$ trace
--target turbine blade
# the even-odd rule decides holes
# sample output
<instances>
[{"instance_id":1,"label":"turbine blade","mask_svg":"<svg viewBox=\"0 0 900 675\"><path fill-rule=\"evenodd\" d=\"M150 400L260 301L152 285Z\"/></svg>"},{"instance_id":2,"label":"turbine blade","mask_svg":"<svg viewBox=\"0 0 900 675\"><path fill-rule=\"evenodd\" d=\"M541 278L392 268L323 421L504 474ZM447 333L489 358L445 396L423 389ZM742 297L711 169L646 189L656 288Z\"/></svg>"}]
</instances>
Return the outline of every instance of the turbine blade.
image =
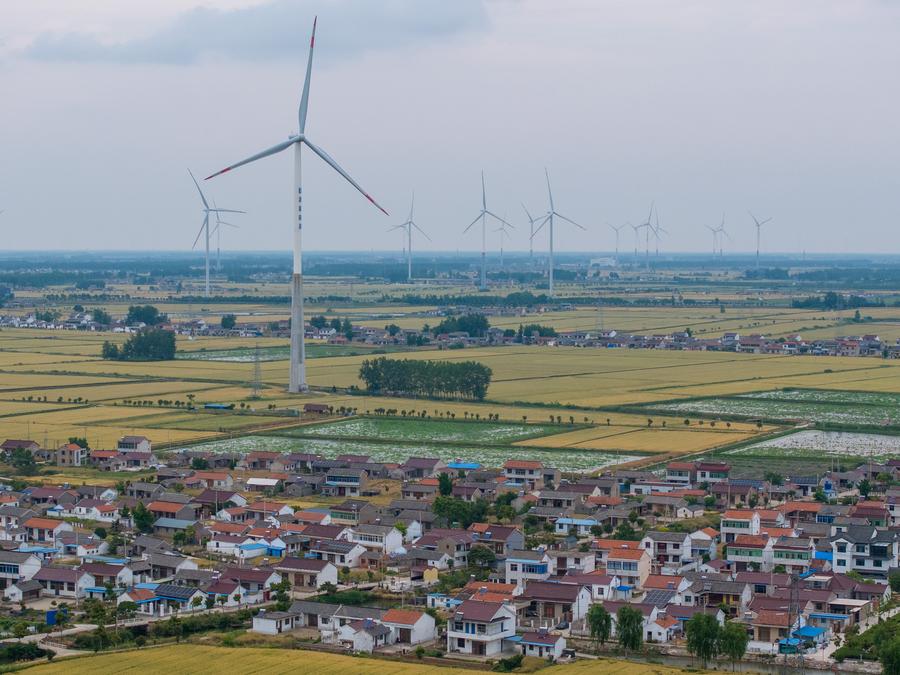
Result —
<instances>
[{"instance_id":1,"label":"turbine blade","mask_svg":"<svg viewBox=\"0 0 900 675\"><path fill-rule=\"evenodd\" d=\"M543 219L540 225L536 228L531 236L532 240L535 235L537 235L544 226L550 219L550 215L548 213Z\"/></svg>"},{"instance_id":2,"label":"turbine blade","mask_svg":"<svg viewBox=\"0 0 900 675\"><path fill-rule=\"evenodd\" d=\"M483 215L487 212L483 211L476 218L475 220L474 220L464 229L463 234L464 234L470 230L473 226L481 220L483 216Z\"/></svg>"},{"instance_id":3,"label":"turbine blade","mask_svg":"<svg viewBox=\"0 0 900 675\"><path fill-rule=\"evenodd\" d=\"M429 235L417 225L413 222L411 222L411 225L430 241L432 241Z\"/></svg>"},{"instance_id":4,"label":"turbine blade","mask_svg":"<svg viewBox=\"0 0 900 675\"><path fill-rule=\"evenodd\" d=\"M554 215L559 218L574 225L583 230L587 229L574 221L558 213L554 212Z\"/></svg>"},{"instance_id":5,"label":"turbine blade","mask_svg":"<svg viewBox=\"0 0 900 675\"><path fill-rule=\"evenodd\" d=\"M220 209L215 207L209 210L210 212L221 213L231 213L246 214L246 212L241 210L225 209Z\"/></svg>"},{"instance_id":6,"label":"turbine blade","mask_svg":"<svg viewBox=\"0 0 900 675\"><path fill-rule=\"evenodd\" d=\"M303 142L324 161L328 164L352 185L377 208L386 215L390 214L382 207L342 168L338 164L328 153L314 144L304 137Z\"/></svg>"},{"instance_id":7,"label":"turbine blade","mask_svg":"<svg viewBox=\"0 0 900 675\"><path fill-rule=\"evenodd\" d=\"M554 207L553 202L551 185L550 182L548 169L545 166L545 173L548 190L549 199L550 205L550 211L554 211Z\"/></svg>"},{"instance_id":8,"label":"turbine blade","mask_svg":"<svg viewBox=\"0 0 900 675\"><path fill-rule=\"evenodd\" d=\"M484 176L484 172L482 169L481 176L482 187L483 205L483 211L486 211L486 193Z\"/></svg>"},{"instance_id":9,"label":"turbine blade","mask_svg":"<svg viewBox=\"0 0 900 675\"><path fill-rule=\"evenodd\" d=\"M204 228L208 227L209 216L207 212L204 217L204 221L192 246L192 250L195 248L200 239L200 238L204 231Z\"/></svg>"},{"instance_id":10,"label":"turbine blade","mask_svg":"<svg viewBox=\"0 0 900 675\"><path fill-rule=\"evenodd\" d=\"M493 213L493 212L486 210L485 212L486 214L491 216L500 222L514 229L516 229L512 225L502 218Z\"/></svg>"},{"instance_id":11,"label":"turbine blade","mask_svg":"<svg viewBox=\"0 0 900 675\"><path fill-rule=\"evenodd\" d=\"M311 36L308 61L305 79L298 113L299 123L299 134L304 134L307 115L311 75L311 71L313 59L315 36L317 21L317 17L315 17Z\"/></svg>"},{"instance_id":12,"label":"turbine blade","mask_svg":"<svg viewBox=\"0 0 900 675\"><path fill-rule=\"evenodd\" d=\"M239 167L260 159L280 152L291 146L295 143L299 141L299 137L292 137L285 141L260 152L250 157L240 161L225 168L205 178L205 180L208 180Z\"/></svg>"},{"instance_id":13,"label":"turbine blade","mask_svg":"<svg viewBox=\"0 0 900 675\"><path fill-rule=\"evenodd\" d=\"M209 206L205 197L200 188L198 183L191 170L189 168L189 173L198 190L199 193L204 206L208 210Z\"/></svg>"},{"instance_id":14,"label":"turbine blade","mask_svg":"<svg viewBox=\"0 0 900 675\"><path fill-rule=\"evenodd\" d=\"M525 207L524 203L521 203L522 207L525 212L530 224L534 224L535 220L531 215L527 208Z\"/></svg>"}]
</instances>

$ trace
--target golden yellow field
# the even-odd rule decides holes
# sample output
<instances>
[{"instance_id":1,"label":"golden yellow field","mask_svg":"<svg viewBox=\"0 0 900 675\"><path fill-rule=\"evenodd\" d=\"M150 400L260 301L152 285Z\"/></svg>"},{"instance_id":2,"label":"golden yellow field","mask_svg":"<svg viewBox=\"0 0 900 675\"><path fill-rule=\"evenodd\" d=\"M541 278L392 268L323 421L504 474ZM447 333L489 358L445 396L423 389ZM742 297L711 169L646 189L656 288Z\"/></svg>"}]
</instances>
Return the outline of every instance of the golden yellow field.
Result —
<instances>
[{"instance_id":1,"label":"golden yellow field","mask_svg":"<svg viewBox=\"0 0 900 675\"><path fill-rule=\"evenodd\" d=\"M115 654L95 655L70 659L59 659L50 664L33 666L27 671L36 675L51 675L55 673L70 675L117 675L121 673L162 674L218 674L224 670L245 675L255 674L276 675L283 673L314 672L320 675L450 675L476 671L450 667L433 666L413 661L402 662L371 658L361 658L318 652L268 648L231 648L194 645L174 645ZM541 671L550 675L579 675L588 673L602 675L677 675L686 671L670 667L608 659L580 661L574 664L551 667Z\"/></svg>"}]
</instances>

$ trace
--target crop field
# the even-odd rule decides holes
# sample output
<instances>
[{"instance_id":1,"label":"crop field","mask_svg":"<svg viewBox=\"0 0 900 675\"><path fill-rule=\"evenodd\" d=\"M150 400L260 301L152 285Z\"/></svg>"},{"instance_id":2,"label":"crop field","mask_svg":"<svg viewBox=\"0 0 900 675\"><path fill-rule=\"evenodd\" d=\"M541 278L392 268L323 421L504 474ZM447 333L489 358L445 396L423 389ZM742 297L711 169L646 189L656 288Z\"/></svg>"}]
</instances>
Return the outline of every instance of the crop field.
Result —
<instances>
[{"instance_id":1,"label":"crop field","mask_svg":"<svg viewBox=\"0 0 900 675\"><path fill-rule=\"evenodd\" d=\"M516 454L516 448L505 446L452 445L426 442L404 443L395 441L375 442L368 440L305 438L283 435L281 431L269 434L245 436L239 438L214 440L195 445L190 449L217 452L249 452L255 450L314 453L330 458L343 454L363 454L383 462L404 462L410 455L433 457L448 461L459 460L469 462L478 462L485 466L497 467ZM542 461L563 471L591 471L618 463L634 461L642 458L641 454L622 454L599 451L528 449L527 458Z\"/></svg>"},{"instance_id":2,"label":"crop field","mask_svg":"<svg viewBox=\"0 0 900 675\"><path fill-rule=\"evenodd\" d=\"M309 425L285 432L289 435L342 438L355 438L416 443L468 443L490 445L504 444L528 438L547 436L557 430L548 425L504 424L458 421L415 420L390 418L358 418L326 424Z\"/></svg>"},{"instance_id":3,"label":"crop field","mask_svg":"<svg viewBox=\"0 0 900 675\"><path fill-rule=\"evenodd\" d=\"M898 456L900 452L900 436L879 434L809 430L799 432L767 440L723 453L728 456L763 455L772 457L783 456L835 456L865 461L870 460L876 461Z\"/></svg>"},{"instance_id":4,"label":"crop field","mask_svg":"<svg viewBox=\"0 0 900 675\"><path fill-rule=\"evenodd\" d=\"M730 429L721 424L716 427L701 426L694 420L691 426L649 427L645 424L636 428L608 427L599 426L515 443L525 447L539 445L545 447L593 450L615 450L645 452L658 452L662 451L679 454L699 451L741 442L762 432L751 425L733 425Z\"/></svg>"},{"instance_id":5,"label":"crop field","mask_svg":"<svg viewBox=\"0 0 900 675\"><path fill-rule=\"evenodd\" d=\"M468 672L485 672L469 670L464 667L446 667L411 661L391 661L374 658L365 659L331 653L271 648L228 648L193 644L189 645L175 645L111 654L102 654L66 659L57 659L53 663L31 666L28 671L37 675L117 675L121 673L143 673L166 675L189 673L218 675L224 668L234 673L274 675L313 672L322 675L455 675ZM666 666L612 659L581 660L573 664L553 666L540 671L549 675L680 675L686 671Z\"/></svg>"},{"instance_id":6,"label":"crop field","mask_svg":"<svg viewBox=\"0 0 900 675\"><path fill-rule=\"evenodd\" d=\"M656 404L651 408L670 414L701 414L788 421L794 420L841 425L886 426L897 426L900 422L900 409L896 401L899 397L892 394L841 392L783 392L775 391L724 398L712 398Z\"/></svg>"}]
</instances>

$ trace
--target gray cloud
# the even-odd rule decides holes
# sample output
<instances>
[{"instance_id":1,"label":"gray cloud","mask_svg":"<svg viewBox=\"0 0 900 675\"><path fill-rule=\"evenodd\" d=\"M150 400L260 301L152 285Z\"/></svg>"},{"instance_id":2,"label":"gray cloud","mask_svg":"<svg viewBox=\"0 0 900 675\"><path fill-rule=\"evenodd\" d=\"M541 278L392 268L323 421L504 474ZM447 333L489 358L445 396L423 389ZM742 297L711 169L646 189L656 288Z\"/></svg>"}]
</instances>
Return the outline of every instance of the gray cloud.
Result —
<instances>
[{"instance_id":1,"label":"gray cloud","mask_svg":"<svg viewBox=\"0 0 900 675\"><path fill-rule=\"evenodd\" d=\"M391 0L387 2L374 2L370 0L277 0L259 6L229 11L198 7L180 15L167 26L146 37L125 42L109 43L87 33L42 34L24 52L28 58L46 61L189 64L209 56L245 60L267 60L305 56L313 14L318 14L321 22L342 27L329 35L327 56L351 55L373 50L384 50L448 37L486 28L488 21L483 0Z\"/></svg>"}]
</instances>

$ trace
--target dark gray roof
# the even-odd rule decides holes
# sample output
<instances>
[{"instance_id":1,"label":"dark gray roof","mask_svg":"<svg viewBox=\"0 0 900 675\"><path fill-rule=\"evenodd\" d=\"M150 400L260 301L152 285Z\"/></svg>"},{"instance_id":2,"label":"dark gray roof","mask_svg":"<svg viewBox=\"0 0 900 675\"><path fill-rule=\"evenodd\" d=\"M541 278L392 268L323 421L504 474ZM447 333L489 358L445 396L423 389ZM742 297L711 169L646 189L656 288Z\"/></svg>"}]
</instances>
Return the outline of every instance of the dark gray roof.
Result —
<instances>
[{"instance_id":1,"label":"dark gray roof","mask_svg":"<svg viewBox=\"0 0 900 675\"><path fill-rule=\"evenodd\" d=\"M160 584L154 591L158 597L163 597L184 600L188 600L199 590L195 587L172 584Z\"/></svg>"}]
</instances>

